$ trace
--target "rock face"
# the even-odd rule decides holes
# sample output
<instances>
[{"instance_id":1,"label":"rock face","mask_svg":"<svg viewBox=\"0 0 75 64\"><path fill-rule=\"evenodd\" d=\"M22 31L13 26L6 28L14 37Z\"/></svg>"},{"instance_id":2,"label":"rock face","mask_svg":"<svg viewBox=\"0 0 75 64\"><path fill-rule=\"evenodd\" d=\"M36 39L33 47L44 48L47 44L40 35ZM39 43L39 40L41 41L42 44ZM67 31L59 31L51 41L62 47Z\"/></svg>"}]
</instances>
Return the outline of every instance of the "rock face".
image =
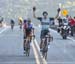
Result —
<instances>
[{"instance_id":1,"label":"rock face","mask_svg":"<svg viewBox=\"0 0 75 64\"><path fill-rule=\"evenodd\" d=\"M42 12L46 10L48 11L49 15L49 16L54 17L55 17L55 16L57 12L57 8L59 7L59 3L61 3L61 6L64 8L65 5L67 7L67 5L70 5L67 9L71 12L70 13L70 15L74 16L75 14L74 15L75 8L74 10L75 6L73 4L72 6L69 4L72 4L75 0L73 0L70 2L70 0L66 1L68 0L54 0L56 1L50 0L18 0L18 3L17 0L0 0L0 16L2 16L6 19L4 20L9 22L10 18L14 18L17 22L17 17L20 16L22 16L24 18L28 16L32 17L30 16L32 13L32 9L34 5L38 8L37 12L36 12L38 16L42 15ZM70 9L71 9L72 10L70 10ZM39 13L39 11L40 11L40 12Z\"/></svg>"}]
</instances>

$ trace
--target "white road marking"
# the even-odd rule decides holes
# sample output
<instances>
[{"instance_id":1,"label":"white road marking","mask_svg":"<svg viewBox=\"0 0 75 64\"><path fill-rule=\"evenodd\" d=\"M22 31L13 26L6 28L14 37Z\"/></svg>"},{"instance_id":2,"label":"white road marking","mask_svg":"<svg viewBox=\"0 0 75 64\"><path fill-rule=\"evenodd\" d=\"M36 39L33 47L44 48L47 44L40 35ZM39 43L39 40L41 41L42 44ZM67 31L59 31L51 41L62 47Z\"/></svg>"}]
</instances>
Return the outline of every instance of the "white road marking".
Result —
<instances>
[{"instance_id":1,"label":"white road marking","mask_svg":"<svg viewBox=\"0 0 75 64\"><path fill-rule=\"evenodd\" d=\"M64 53L67 53L71 59L75 59L74 58L70 53L69 55L67 51L64 46ZM57 33L58 32L52 29L50 29L50 30L58 34L60 33ZM66 37L69 39L73 41L74 43L75 40L69 37ZM72 42L71 43L72 45Z\"/></svg>"},{"instance_id":2,"label":"white road marking","mask_svg":"<svg viewBox=\"0 0 75 64\"><path fill-rule=\"evenodd\" d=\"M6 26L5 28L0 31L0 34L7 30L8 29L12 27L10 26ZM18 28L20 26L16 26L13 28Z\"/></svg>"},{"instance_id":3,"label":"white road marking","mask_svg":"<svg viewBox=\"0 0 75 64\"><path fill-rule=\"evenodd\" d=\"M73 38L69 37L66 37L69 39L73 41L75 41ZM52 29L50 29L50 30L58 34L60 33L57 33L58 32Z\"/></svg>"},{"instance_id":4,"label":"white road marking","mask_svg":"<svg viewBox=\"0 0 75 64\"><path fill-rule=\"evenodd\" d=\"M36 40L35 39L35 43L38 49L39 51L40 49L38 45ZM59 35L61 34L57 33L58 32L52 29L49 30L51 31L58 34ZM74 59L74 57L70 54L68 54L71 59ZM68 39L73 40L71 41L75 42L75 40L72 38L68 37ZM66 49L65 48L64 53L68 53ZM40 28L40 27L39 26L39 28ZM72 42L71 43L72 45Z\"/></svg>"},{"instance_id":5,"label":"white road marking","mask_svg":"<svg viewBox=\"0 0 75 64\"><path fill-rule=\"evenodd\" d=\"M0 31L0 34L7 30L9 28L8 27L4 28L4 29Z\"/></svg>"},{"instance_id":6,"label":"white road marking","mask_svg":"<svg viewBox=\"0 0 75 64\"><path fill-rule=\"evenodd\" d=\"M75 41L73 38L69 37L66 37L69 39L73 41L74 43Z\"/></svg>"},{"instance_id":7,"label":"white road marking","mask_svg":"<svg viewBox=\"0 0 75 64\"><path fill-rule=\"evenodd\" d=\"M35 40L35 44L38 50L43 61L43 64L47 64L47 62L43 57L40 52L40 49L38 44L37 43L36 38Z\"/></svg>"},{"instance_id":8,"label":"white road marking","mask_svg":"<svg viewBox=\"0 0 75 64\"><path fill-rule=\"evenodd\" d=\"M36 64L40 64L40 63L37 51L36 50L33 42L32 41L33 52L34 50L34 55L36 60Z\"/></svg>"},{"instance_id":9,"label":"white road marking","mask_svg":"<svg viewBox=\"0 0 75 64\"><path fill-rule=\"evenodd\" d=\"M5 62L0 62L0 64L8 64L6 63L11 64L11 63L14 64L18 64L16 63L21 64L21 63L28 64L32 64L30 63L35 64L35 62L31 62L19 61L3 61Z\"/></svg>"},{"instance_id":10,"label":"white road marking","mask_svg":"<svg viewBox=\"0 0 75 64\"><path fill-rule=\"evenodd\" d=\"M21 63L25 63L30 64L28 63L32 64L30 63L34 64L36 62L31 62L19 61L13 61L15 62L11 61L9 62L7 61L5 62L0 62L1 64L6 63L10 64L13 63L19 63L17 64ZM54 64L60 63L64 63L73 64L71 63L75 64L75 62L47 62L49 63L53 63L51 64L56 63Z\"/></svg>"}]
</instances>

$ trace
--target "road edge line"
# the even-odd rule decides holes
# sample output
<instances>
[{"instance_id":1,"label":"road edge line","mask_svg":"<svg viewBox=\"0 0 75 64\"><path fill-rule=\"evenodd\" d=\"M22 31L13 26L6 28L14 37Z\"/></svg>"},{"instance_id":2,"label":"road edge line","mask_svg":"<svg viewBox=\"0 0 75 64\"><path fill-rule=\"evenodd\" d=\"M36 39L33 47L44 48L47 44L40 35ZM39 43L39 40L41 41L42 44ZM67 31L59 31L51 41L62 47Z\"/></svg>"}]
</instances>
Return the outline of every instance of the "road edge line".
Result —
<instances>
[{"instance_id":1,"label":"road edge line","mask_svg":"<svg viewBox=\"0 0 75 64\"><path fill-rule=\"evenodd\" d=\"M36 62L36 64L40 64L40 61L36 50L34 44L32 40L32 46L35 58Z\"/></svg>"},{"instance_id":2,"label":"road edge line","mask_svg":"<svg viewBox=\"0 0 75 64\"><path fill-rule=\"evenodd\" d=\"M7 27L3 29L0 31L0 34L7 30L9 27Z\"/></svg>"},{"instance_id":3,"label":"road edge line","mask_svg":"<svg viewBox=\"0 0 75 64\"><path fill-rule=\"evenodd\" d=\"M40 53L40 51L39 45L37 44L37 40L35 38L34 42L35 40L35 44L37 48L39 53ZM47 64L47 61L43 58L44 57L40 54L41 58L42 58L43 64Z\"/></svg>"}]
</instances>

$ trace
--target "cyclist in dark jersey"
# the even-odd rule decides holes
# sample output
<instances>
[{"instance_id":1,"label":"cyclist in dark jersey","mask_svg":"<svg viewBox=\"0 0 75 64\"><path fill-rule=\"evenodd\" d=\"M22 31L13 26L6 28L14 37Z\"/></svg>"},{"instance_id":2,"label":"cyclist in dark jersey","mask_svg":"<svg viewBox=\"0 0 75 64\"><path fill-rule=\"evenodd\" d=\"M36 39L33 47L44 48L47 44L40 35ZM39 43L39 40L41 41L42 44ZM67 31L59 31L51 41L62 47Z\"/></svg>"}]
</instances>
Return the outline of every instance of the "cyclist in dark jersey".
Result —
<instances>
[{"instance_id":1,"label":"cyclist in dark jersey","mask_svg":"<svg viewBox=\"0 0 75 64\"><path fill-rule=\"evenodd\" d=\"M25 50L27 42L26 39L30 40L28 41L31 42L32 38L32 37L34 34L34 27L30 19L26 20L24 20L24 29L23 27L24 33L24 45L23 43L24 47L24 54L25 52L26 48Z\"/></svg>"}]
</instances>

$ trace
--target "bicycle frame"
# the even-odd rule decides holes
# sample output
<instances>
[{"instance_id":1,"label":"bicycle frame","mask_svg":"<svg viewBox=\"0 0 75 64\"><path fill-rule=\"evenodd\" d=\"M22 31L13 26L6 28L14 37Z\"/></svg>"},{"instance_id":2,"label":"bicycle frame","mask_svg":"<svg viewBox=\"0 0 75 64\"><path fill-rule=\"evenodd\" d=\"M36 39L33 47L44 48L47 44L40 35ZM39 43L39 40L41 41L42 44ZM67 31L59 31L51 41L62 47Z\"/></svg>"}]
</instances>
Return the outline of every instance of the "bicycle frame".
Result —
<instances>
[{"instance_id":1,"label":"bicycle frame","mask_svg":"<svg viewBox=\"0 0 75 64\"><path fill-rule=\"evenodd\" d=\"M48 49L48 38L45 37L43 40L42 47L42 54L45 59L47 59L47 55Z\"/></svg>"},{"instance_id":2,"label":"bicycle frame","mask_svg":"<svg viewBox=\"0 0 75 64\"><path fill-rule=\"evenodd\" d=\"M22 29L22 23L18 24L20 25L20 29Z\"/></svg>"},{"instance_id":3,"label":"bicycle frame","mask_svg":"<svg viewBox=\"0 0 75 64\"><path fill-rule=\"evenodd\" d=\"M27 37L25 42L25 46L26 56L29 56L30 52L30 39L31 38Z\"/></svg>"},{"instance_id":4,"label":"bicycle frame","mask_svg":"<svg viewBox=\"0 0 75 64\"><path fill-rule=\"evenodd\" d=\"M13 31L14 25L14 24L11 24L11 28Z\"/></svg>"},{"instance_id":5,"label":"bicycle frame","mask_svg":"<svg viewBox=\"0 0 75 64\"><path fill-rule=\"evenodd\" d=\"M43 37L42 49L42 54L45 59L47 59L47 57L48 47L49 43L48 42L49 40L48 39L50 38L50 43L53 39L53 37L51 37L48 35L46 35L44 39Z\"/></svg>"}]
</instances>

